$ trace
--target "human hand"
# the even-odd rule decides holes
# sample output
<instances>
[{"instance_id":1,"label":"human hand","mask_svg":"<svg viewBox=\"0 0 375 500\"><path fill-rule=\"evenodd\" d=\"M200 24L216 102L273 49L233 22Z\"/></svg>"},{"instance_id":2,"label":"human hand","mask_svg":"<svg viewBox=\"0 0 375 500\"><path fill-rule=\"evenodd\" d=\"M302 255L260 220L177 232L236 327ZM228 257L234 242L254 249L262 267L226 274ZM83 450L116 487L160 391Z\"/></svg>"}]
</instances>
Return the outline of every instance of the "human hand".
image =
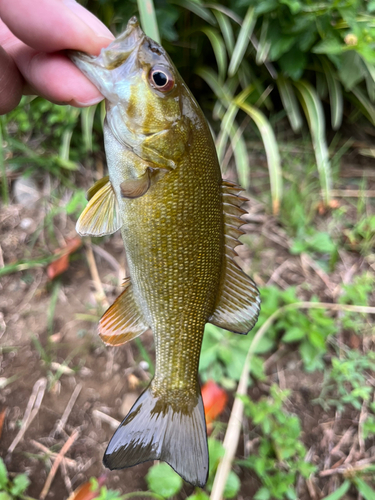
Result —
<instances>
[{"instance_id":1,"label":"human hand","mask_svg":"<svg viewBox=\"0 0 375 500\"><path fill-rule=\"evenodd\" d=\"M74 0L0 0L0 114L5 114L18 105L22 95L39 95L53 102L61 104L69 104L80 107L87 106L100 101L103 97L96 88L73 64L60 50L73 49L96 55L114 39L113 35L97 18Z\"/></svg>"}]
</instances>

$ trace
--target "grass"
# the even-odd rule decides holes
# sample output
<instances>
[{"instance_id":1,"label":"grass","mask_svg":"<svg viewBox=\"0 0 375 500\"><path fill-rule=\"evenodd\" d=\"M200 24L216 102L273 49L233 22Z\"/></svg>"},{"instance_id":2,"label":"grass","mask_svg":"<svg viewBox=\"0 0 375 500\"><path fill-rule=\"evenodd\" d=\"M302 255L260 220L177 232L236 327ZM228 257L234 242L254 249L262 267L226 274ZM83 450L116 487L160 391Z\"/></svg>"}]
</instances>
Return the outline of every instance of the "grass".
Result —
<instances>
[{"instance_id":1,"label":"grass","mask_svg":"<svg viewBox=\"0 0 375 500\"><path fill-rule=\"evenodd\" d=\"M276 132L286 124L268 116L272 105L266 83L252 76L249 56L272 72L268 57L275 46L270 44L272 21L254 5L246 6L242 21L233 10L216 4L208 7L198 2L175 0L173 4L206 21L195 30L211 44L218 70L201 63L196 72L211 88L212 116L221 120L216 136L217 153L231 175L235 173L251 195L247 249L240 252L260 287L263 307L255 331L243 337L207 324L200 361L200 376L203 382L213 378L233 396L244 373L245 360L251 358L248 381L237 399L244 412L242 433L243 449L234 441L236 456L228 459L228 449L222 443L231 408L214 425L209 441L210 475L206 489L191 489L165 464L153 465L137 488L145 491L120 493L114 480L106 487L91 479L102 500L122 500L138 497L204 500L216 498L215 478L223 461L229 464L229 473L220 493L225 498L237 498L248 487L254 500L307 498L307 489L323 500L362 497L366 500L375 498L372 461L375 427L374 384L373 292L374 202L366 193L372 188L371 179L339 178L326 143L326 126L321 102L330 103L332 129L337 130L345 117L343 99L350 92L366 110L371 120L373 105L358 82L350 81L351 89L344 89L345 65L338 74L334 64L319 54L321 82L287 76L288 60L282 59L283 69L275 81L287 119L294 131L301 131L306 116L313 147L295 139L285 144ZM48 378L52 410L56 416L61 409L54 400L70 388L71 366L77 355L91 363L92 377L73 370L79 383L96 386L107 412L118 417L119 384L132 382L138 390L153 372L153 350L146 338L136 339L136 344L110 352L100 345L91 323L84 338L79 338L78 327L69 325L70 346L50 342L51 336L61 334L58 319L65 325L75 320L95 323L101 305L90 299L89 279L83 258L52 284L47 282L43 269L60 254L53 253L73 231L74 224L84 204L84 189L102 175L102 157L99 151L102 108L92 107L82 111L53 105L40 99L24 99L18 109L2 119L0 131L0 168L4 211L12 208L12 184L18 175L32 175L40 188L50 186L38 209L41 215L37 229L8 257L0 273L9 290L35 291L29 300L33 308L43 296L45 331L27 340L27 353L37 360L35 372ZM92 425L92 413L86 414L86 399L72 416L93 433L94 448L81 436L84 459L95 458L99 476L98 444L108 441L108 428L99 435L99 425ZM25 474L10 475L0 461L0 499L24 498L29 483ZM104 258L97 262L106 294L115 296L118 276L107 268ZM25 378L24 372L2 377L7 387L6 403L11 409L18 387ZM0 354L21 360L26 352L7 336ZM30 471L30 481L37 482L41 462L30 455L22 465ZM113 237L102 239L102 244L120 260L120 242ZM348 187L360 196L340 198L330 205L333 187L345 192ZM146 31L154 37L156 9L151 20L143 11L140 18ZM20 231L17 224L5 233L1 245ZM11 313L29 321L21 307ZM139 359L144 359L150 368L140 370ZM264 152L268 171L260 165ZM353 52L350 56L358 66L358 57ZM85 295L78 291L85 280ZM41 285L33 279L41 272ZM69 478L77 473L68 469ZM109 388L113 399L103 390ZM66 432L72 432L72 422Z\"/></svg>"}]
</instances>

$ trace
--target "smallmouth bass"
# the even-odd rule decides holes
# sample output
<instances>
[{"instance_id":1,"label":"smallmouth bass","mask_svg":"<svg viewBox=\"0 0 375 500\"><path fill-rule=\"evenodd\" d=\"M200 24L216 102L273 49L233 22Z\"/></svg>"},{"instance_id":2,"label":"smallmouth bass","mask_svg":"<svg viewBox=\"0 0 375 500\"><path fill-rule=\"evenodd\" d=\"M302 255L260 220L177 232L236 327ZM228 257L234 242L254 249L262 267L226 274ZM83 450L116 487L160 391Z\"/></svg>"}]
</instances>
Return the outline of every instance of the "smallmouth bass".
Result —
<instances>
[{"instance_id":1,"label":"smallmouth bass","mask_svg":"<svg viewBox=\"0 0 375 500\"><path fill-rule=\"evenodd\" d=\"M143 33L135 16L129 20L126 30L96 57L70 50L69 56L79 69L95 84L106 99L107 114L104 126L104 134L109 176L97 182L88 192L89 203L77 221L77 232L82 235L101 236L121 230L130 272L124 284L125 289L99 321L99 334L107 345L120 345L138 336L150 327L154 331L156 362L154 378L136 402L111 439L104 456L104 465L112 470L132 466L145 461L159 459L166 462L189 483L204 487L208 473L208 452L204 412L198 379L198 367L204 327L207 322L237 333L246 334L256 323L260 306L259 293L254 283L233 260L241 231L244 198L239 195L241 188L222 179L214 144L204 115L164 49Z\"/></svg>"}]
</instances>

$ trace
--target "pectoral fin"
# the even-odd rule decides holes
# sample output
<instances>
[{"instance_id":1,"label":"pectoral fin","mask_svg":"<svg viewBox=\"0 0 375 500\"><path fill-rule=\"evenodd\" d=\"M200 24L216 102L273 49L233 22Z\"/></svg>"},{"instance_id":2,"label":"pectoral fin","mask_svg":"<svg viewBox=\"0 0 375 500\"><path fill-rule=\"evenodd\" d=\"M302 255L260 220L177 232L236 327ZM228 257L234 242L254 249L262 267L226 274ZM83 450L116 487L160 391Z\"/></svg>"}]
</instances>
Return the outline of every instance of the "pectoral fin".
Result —
<instances>
[{"instance_id":1,"label":"pectoral fin","mask_svg":"<svg viewBox=\"0 0 375 500\"><path fill-rule=\"evenodd\" d=\"M151 169L148 167L143 175L135 179L130 179L123 182L120 185L121 194L123 198L130 198L132 199L140 197L147 193L148 189L150 188L151 182Z\"/></svg>"},{"instance_id":2,"label":"pectoral fin","mask_svg":"<svg viewBox=\"0 0 375 500\"><path fill-rule=\"evenodd\" d=\"M225 226L225 246L224 269L222 277L221 286L214 314L210 317L209 322L224 329L237 333L245 334L249 332L256 322L260 311L260 301L259 292L255 284L250 277L245 274L232 258L237 255L234 248L240 244L237 238L244 232L238 227L245 223L238 217L245 212L239 207L246 199L237 195L242 189L227 181L223 181L224 218Z\"/></svg>"},{"instance_id":3,"label":"pectoral fin","mask_svg":"<svg viewBox=\"0 0 375 500\"><path fill-rule=\"evenodd\" d=\"M124 283L125 289L117 298L113 304L109 307L100 320L99 325L99 334L104 343L108 345L115 346L123 344L137 337L147 330L148 326L145 322L134 297L133 288L129 277Z\"/></svg>"},{"instance_id":4,"label":"pectoral fin","mask_svg":"<svg viewBox=\"0 0 375 500\"><path fill-rule=\"evenodd\" d=\"M76 229L79 234L83 236L102 236L114 233L121 227L121 221L118 207L118 203L111 183L107 176L100 180L88 191L87 196L89 201L78 220L76 225Z\"/></svg>"}]
</instances>

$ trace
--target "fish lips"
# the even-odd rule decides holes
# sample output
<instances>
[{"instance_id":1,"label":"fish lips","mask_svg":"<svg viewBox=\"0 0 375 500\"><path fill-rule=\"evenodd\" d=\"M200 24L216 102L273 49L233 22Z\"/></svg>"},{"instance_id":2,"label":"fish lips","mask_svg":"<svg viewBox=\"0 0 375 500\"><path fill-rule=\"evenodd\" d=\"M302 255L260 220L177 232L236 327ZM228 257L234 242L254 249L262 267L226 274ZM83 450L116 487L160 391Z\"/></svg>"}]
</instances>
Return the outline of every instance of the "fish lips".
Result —
<instances>
[{"instance_id":1,"label":"fish lips","mask_svg":"<svg viewBox=\"0 0 375 500\"><path fill-rule=\"evenodd\" d=\"M138 50L146 36L141 29L137 19L134 15L129 21L126 30L107 47L102 49L99 56L93 56L83 52L71 50L66 51L67 56L110 102L117 101L116 96L117 93L115 88L125 75L129 78L136 61Z\"/></svg>"}]
</instances>

